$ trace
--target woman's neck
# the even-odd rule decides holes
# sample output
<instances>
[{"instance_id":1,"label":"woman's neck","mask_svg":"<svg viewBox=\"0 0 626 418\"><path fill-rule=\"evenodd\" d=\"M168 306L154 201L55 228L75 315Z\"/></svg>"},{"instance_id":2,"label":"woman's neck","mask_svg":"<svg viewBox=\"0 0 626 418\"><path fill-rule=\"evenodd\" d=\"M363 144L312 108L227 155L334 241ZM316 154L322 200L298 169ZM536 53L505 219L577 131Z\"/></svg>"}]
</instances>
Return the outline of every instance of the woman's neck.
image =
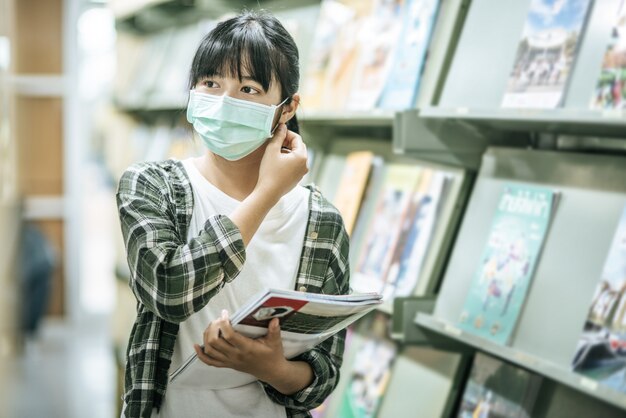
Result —
<instances>
[{"instance_id":1,"label":"woman's neck","mask_svg":"<svg viewBox=\"0 0 626 418\"><path fill-rule=\"evenodd\" d=\"M216 155L209 151L202 156L195 159L194 162L202 175L212 184L226 194L239 201L243 201L254 189L257 183L260 164L265 150L265 146L263 146L249 155L237 161L230 161Z\"/></svg>"}]
</instances>

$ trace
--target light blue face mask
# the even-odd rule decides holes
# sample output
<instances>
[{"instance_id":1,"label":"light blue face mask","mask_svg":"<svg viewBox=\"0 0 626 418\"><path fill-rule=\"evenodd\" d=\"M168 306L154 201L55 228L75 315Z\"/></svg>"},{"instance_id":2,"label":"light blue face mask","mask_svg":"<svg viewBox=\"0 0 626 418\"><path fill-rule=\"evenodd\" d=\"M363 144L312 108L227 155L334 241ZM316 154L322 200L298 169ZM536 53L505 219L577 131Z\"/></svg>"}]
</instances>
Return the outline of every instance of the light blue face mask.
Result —
<instances>
[{"instance_id":1,"label":"light blue face mask","mask_svg":"<svg viewBox=\"0 0 626 418\"><path fill-rule=\"evenodd\" d=\"M273 135L272 123L274 119L275 110L286 102L288 98L279 104L270 106L230 97L225 95L221 96L202 93L191 90L187 111L187 119L193 126L207 148L214 153L228 160L238 160L248 155L260 147L269 138Z\"/></svg>"}]
</instances>

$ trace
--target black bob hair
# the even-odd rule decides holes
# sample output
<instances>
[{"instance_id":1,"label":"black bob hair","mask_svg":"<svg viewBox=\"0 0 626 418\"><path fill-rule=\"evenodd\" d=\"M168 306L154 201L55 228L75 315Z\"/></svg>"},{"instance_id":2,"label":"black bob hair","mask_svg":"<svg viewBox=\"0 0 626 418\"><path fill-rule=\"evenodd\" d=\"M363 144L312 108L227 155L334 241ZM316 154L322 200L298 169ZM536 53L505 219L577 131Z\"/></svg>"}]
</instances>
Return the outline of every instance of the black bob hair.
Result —
<instances>
[{"instance_id":1,"label":"black bob hair","mask_svg":"<svg viewBox=\"0 0 626 418\"><path fill-rule=\"evenodd\" d=\"M202 77L220 76L237 77L240 81L245 74L260 83L264 90L268 90L273 81L280 83L281 101L287 99L286 104L291 103L293 95L299 90L299 54L294 40L277 18L265 11L244 11L240 14L220 23L203 38L195 54L190 71L189 88L193 88ZM300 133L296 115L287 122L287 127L292 131Z\"/></svg>"}]
</instances>

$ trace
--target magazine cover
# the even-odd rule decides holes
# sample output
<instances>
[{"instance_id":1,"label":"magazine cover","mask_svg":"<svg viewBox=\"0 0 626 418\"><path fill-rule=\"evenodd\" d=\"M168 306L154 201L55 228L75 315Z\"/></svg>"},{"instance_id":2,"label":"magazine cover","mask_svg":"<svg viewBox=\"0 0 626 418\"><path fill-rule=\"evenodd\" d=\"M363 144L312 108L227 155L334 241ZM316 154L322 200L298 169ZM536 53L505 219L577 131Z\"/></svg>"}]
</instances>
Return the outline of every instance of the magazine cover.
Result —
<instances>
[{"instance_id":1,"label":"magazine cover","mask_svg":"<svg viewBox=\"0 0 626 418\"><path fill-rule=\"evenodd\" d=\"M351 93L359 52L359 41L361 32L367 30L364 25L372 11L375 0L342 0L342 4L351 11L350 19L345 21L335 41L330 54L330 58L323 84L323 105L326 110L345 110L348 98Z\"/></svg>"},{"instance_id":2,"label":"magazine cover","mask_svg":"<svg viewBox=\"0 0 626 418\"><path fill-rule=\"evenodd\" d=\"M594 379L611 388L626 393L626 206L620 219L597 286L590 306L589 311L573 361L574 370Z\"/></svg>"},{"instance_id":3,"label":"magazine cover","mask_svg":"<svg viewBox=\"0 0 626 418\"><path fill-rule=\"evenodd\" d=\"M365 242L360 254L360 259L356 267L352 286L358 291L367 292L382 292L386 270L398 242L401 226L413 193L421 173L421 168L414 166L398 164L391 164L388 169L376 204L376 208L364 238Z\"/></svg>"},{"instance_id":4,"label":"magazine cover","mask_svg":"<svg viewBox=\"0 0 626 418\"><path fill-rule=\"evenodd\" d=\"M502 105L506 108L555 108L561 105L566 85L574 63L586 20L592 0L532 0L507 86Z\"/></svg>"},{"instance_id":5,"label":"magazine cover","mask_svg":"<svg viewBox=\"0 0 626 418\"><path fill-rule=\"evenodd\" d=\"M622 109L626 108L626 20L626 1L622 1L617 12L614 24L612 28L609 42L603 59L601 71L591 103L591 109Z\"/></svg>"},{"instance_id":6,"label":"magazine cover","mask_svg":"<svg viewBox=\"0 0 626 418\"><path fill-rule=\"evenodd\" d=\"M307 70L304 80L302 93L303 99L307 109L314 109L326 107L323 101L323 92L326 77L329 70L329 64L331 60L331 55L343 27L355 17L355 12L343 2L339 0L323 0L320 7L320 13L316 27L308 62Z\"/></svg>"},{"instance_id":7,"label":"magazine cover","mask_svg":"<svg viewBox=\"0 0 626 418\"><path fill-rule=\"evenodd\" d=\"M366 188L374 157L373 153L369 151L357 151L349 154L346 159L344 169L339 181L339 185L333 201L334 205L338 209L342 216L346 230L351 236L362 201L364 193Z\"/></svg>"},{"instance_id":8,"label":"magazine cover","mask_svg":"<svg viewBox=\"0 0 626 418\"><path fill-rule=\"evenodd\" d=\"M507 418L531 418L534 406L542 380L540 376L501 361L492 357L478 353L475 357L469 377L462 398L457 417L462 418L490 417Z\"/></svg>"},{"instance_id":9,"label":"magazine cover","mask_svg":"<svg viewBox=\"0 0 626 418\"><path fill-rule=\"evenodd\" d=\"M397 350L395 343L389 339L388 317L381 313L374 313L358 323L354 332L359 334L358 344L353 345L344 355L348 362L345 372L339 385L342 390L337 392L335 396L340 396L339 403L333 411L333 416L343 418L367 418L376 416L377 411L390 382L392 367L395 361Z\"/></svg>"},{"instance_id":10,"label":"magazine cover","mask_svg":"<svg viewBox=\"0 0 626 418\"><path fill-rule=\"evenodd\" d=\"M385 275L385 282L382 294L384 299L388 300L392 298L408 296L413 293L420 275L422 264L426 256L433 230L435 226L439 212L440 202L445 176L443 172L431 169L424 169L420 179L419 185L411 200L406 216L404 217L397 245Z\"/></svg>"},{"instance_id":11,"label":"magazine cover","mask_svg":"<svg viewBox=\"0 0 626 418\"><path fill-rule=\"evenodd\" d=\"M381 97L378 107L393 110L401 110L414 107L417 94L419 90L420 79L431 37L432 30L435 22L439 6L439 0L406 0L403 26L393 60L393 65Z\"/></svg>"},{"instance_id":12,"label":"magazine cover","mask_svg":"<svg viewBox=\"0 0 626 418\"><path fill-rule=\"evenodd\" d=\"M555 204L555 192L546 188L510 184L505 186L495 213L488 239L480 263L468 292L460 319L460 327L468 331L501 344L507 344L514 329L525 299L548 229Z\"/></svg>"},{"instance_id":13,"label":"magazine cover","mask_svg":"<svg viewBox=\"0 0 626 418\"><path fill-rule=\"evenodd\" d=\"M358 34L358 56L352 85L350 89L346 108L350 110L361 111L374 109L381 95L390 72L402 27L402 14L405 13L404 0L374 0L374 7L371 13L364 20Z\"/></svg>"}]
</instances>

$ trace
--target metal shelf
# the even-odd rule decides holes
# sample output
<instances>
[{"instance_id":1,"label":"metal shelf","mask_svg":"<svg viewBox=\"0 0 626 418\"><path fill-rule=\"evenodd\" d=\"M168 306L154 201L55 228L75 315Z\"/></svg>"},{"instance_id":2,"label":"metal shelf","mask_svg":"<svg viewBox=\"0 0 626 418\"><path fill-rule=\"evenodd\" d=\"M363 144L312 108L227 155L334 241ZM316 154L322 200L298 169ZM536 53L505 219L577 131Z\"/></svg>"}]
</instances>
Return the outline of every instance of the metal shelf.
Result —
<instances>
[{"instance_id":1,"label":"metal shelf","mask_svg":"<svg viewBox=\"0 0 626 418\"><path fill-rule=\"evenodd\" d=\"M154 32L168 28L197 22L203 19L217 19L226 14L243 9L245 7L253 9L260 8L278 10L291 9L319 3L319 0L199 0L143 0L123 1L119 0L113 8L118 28L140 32Z\"/></svg>"},{"instance_id":2,"label":"metal shelf","mask_svg":"<svg viewBox=\"0 0 626 418\"><path fill-rule=\"evenodd\" d=\"M491 130L521 132L533 131L543 133L567 134L581 136L605 136L626 138L626 111L616 110L595 111L586 109L575 110L571 109L552 109L548 110L536 109L473 109L465 107L451 108L429 107L420 110L420 116L425 119L440 120L445 119L473 125L477 128L487 128Z\"/></svg>"},{"instance_id":3,"label":"metal shelf","mask_svg":"<svg viewBox=\"0 0 626 418\"><path fill-rule=\"evenodd\" d=\"M414 320L415 324L427 330L446 337L454 341L500 358L534 372L586 394L620 408L626 410L626 395L602 385L596 381L575 373L564 367L530 354L508 346L503 346L459 329L456 325L428 314L418 313Z\"/></svg>"},{"instance_id":4,"label":"metal shelf","mask_svg":"<svg viewBox=\"0 0 626 418\"><path fill-rule=\"evenodd\" d=\"M394 122L395 112L384 110L375 109L367 112L347 112L343 111L329 112L304 112L298 115L299 121L308 125L320 125L331 124L335 126L375 127L392 127Z\"/></svg>"}]
</instances>

